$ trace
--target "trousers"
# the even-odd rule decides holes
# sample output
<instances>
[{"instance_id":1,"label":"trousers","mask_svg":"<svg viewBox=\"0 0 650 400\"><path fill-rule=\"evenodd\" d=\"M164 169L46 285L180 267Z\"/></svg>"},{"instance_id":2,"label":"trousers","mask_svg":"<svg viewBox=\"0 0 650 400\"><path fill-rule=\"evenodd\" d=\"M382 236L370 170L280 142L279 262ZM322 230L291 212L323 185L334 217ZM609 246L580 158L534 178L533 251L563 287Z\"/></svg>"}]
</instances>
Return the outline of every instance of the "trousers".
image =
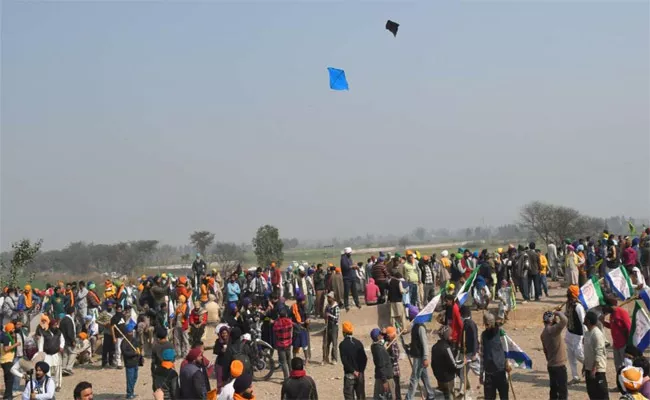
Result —
<instances>
[{"instance_id":1,"label":"trousers","mask_svg":"<svg viewBox=\"0 0 650 400\"><path fill-rule=\"evenodd\" d=\"M568 400L567 373L566 366L562 365L563 366L556 366L547 368L549 375L550 387L549 400Z\"/></svg>"},{"instance_id":2,"label":"trousers","mask_svg":"<svg viewBox=\"0 0 650 400\"><path fill-rule=\"evenodd\" d=\"M72 372L77 356L77 352L75 346L65 346L62 361L62 367L63 371Z\"/></svg>"},{"instance_id":3,"label":"trousers","mask_svg":"<svg viewBox=\"0 0 650 400\"><path fill-rule=\"evenodd\" d=\"M567 350L567 356L569 364L571 369L572 379L576 380L580 379L580 376L578 368L577 362L584 363L584 350L582 340L582 336L575 335L571 333L567 332L565 337L565 341Z\"/></svg>"},{"instance_id":4,"label":"trousers","mask_svg":"<svg viewBox=\"0 0 650 400\"><path fill-rule=\"evenodd\" d=\"M412 400L414 397L416 389L418 385L418 381L421 380L424 382L427 398L429 400L433 400L435 395L429 379L428 374L427 368L424 367L423 362L423 358L412 357L412 373L409 382L409 386L407 394L405 398L407 400Z\"/></svg>"},{"instance_id":5,"label":"trousers","mask_svg":"<svg viewBox=\"0 0 650 400\"><path fill-rule=\"evenodd\" d=\"M484 400L496 400L497 391L501 400L507 400L509 393L509 385L506 373L506 370L492 373L485 373L484 384Z\"/></svg>"},{"instance_id":6,"label":"trousers","mask_svg":"<svg viewBox=\"0 0 650 400\"><path fill-rule=\"evenodd\" d=\"M332 361L337 362L338 360L338 324L328 324L323 334L324 335L323 344L323 361L326 362ZM331 345L331 351L329 350Z\"/></svg>"},{"instance_id":7,"label":"trousers","mask_svg":"<svg viewBox=\"0 0 650 400\"><path fill-rule=\"evenodd\" d=\"M347 311L348 308L349 310L349 296L350 292L351 292L353 299L354 302L357 307L361 307L359 305L358 294L356 286L353 280L348 280L344 279L344 305Z\"/></svg>"},{"instance_id":8,"label":"trousers","mask_svg":"<svg viewBox=\"0 0 650 400\"><path fill-rule=\"evenodd\" d=\"M609 391L608 391L606 375L604 372L598 372L593 376L589 372L586 377L586 384L588 395L590 400L609 400Z\"/></svg>"},{"instance_id":9,"label":"trousers","mask_svg":"<svg viewBox=\"0 0 650 400\"><path fill-rule=\"evenodd\" d=\"M282 349L278 348L277 351L279 363L283 373L283 379L286 380L289 376L289 368L288 364L291 359L291 349L290 347L288 348L284 348Z\"/></svg>"},{"instance_id":10,"label":"trousers","mask_svg":"<svg viewBox=\"0 0 650 400\"><path fill-rule=\"evenodd\" d=\"M344 400L355 400L355 395L357 400L366 400L365 391L365 385L364 374L360 373L358 377L355 378L352 374L345 374L344 377L343 388Z\"/></svg>"}]
</instances>

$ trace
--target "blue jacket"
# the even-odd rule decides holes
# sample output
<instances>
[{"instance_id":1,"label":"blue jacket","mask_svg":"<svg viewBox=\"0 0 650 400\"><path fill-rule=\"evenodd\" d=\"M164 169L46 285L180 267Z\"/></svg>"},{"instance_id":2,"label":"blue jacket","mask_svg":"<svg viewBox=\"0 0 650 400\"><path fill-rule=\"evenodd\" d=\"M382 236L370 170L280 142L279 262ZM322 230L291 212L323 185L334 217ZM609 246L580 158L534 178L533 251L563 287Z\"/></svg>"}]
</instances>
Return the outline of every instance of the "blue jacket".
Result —
<instances>
[{"instance_id":1,"label":"blue jacket","mask_svg":"<svg viewBox=\"0 0 650 400\"><path fill-rule=\"evenodd\" d=\"M239 284L235 282L228 282L227 287L227 298L228 302L234 302L238 301L239 295L241 291L240 288Z\"/></svg>"}]
</instances>

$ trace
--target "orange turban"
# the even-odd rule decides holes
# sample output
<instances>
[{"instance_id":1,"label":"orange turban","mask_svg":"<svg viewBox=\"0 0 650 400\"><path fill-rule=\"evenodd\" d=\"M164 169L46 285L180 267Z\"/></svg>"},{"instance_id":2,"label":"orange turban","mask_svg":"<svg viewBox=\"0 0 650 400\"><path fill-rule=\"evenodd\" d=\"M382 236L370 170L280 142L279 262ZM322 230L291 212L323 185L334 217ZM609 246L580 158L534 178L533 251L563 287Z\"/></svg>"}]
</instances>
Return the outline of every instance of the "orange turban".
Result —
<instances>
[{"instance_id":1,"label":"orange turban","mask_svg":"<svg viewBox=\"0 0 650 400\"><path fill-rule=\"evenodd\" d=\"M343 334L353 334L353 325L348 321L344 321L342 327Z\"/></svg>"},{"instance_id":2,"label":"orange turban","mask_svg":"<svg viewBox=\"0 0 650 400\"><path fill-rule=\"evenodd\" d=\"M341 273L342 271L340 267L336 267L335 272L337 273Z\"/></svg>"},{"instance_id":3,"label":"orange turban","mask_svg":"<svg viewBox=\"0 0 650 400\"><path fill-rule=\"evenodd\" d=\"M385 331L386 331L386 334L392 337L392 336L396 335L396 328L392 326L388 326Z\"/></svg>"},{"instance_id":4,"label":"orange turban","mask_svg":"<svg viewBox=\"0 0 650 400\"><path fill-rule=\"evenodd\" d=\"M230 366L230 375L234 378L241 376L244 370L244 367L242 362L238 360L233 360Z\"/></svg>"},{"instance_id":5,"label":"orange turban","mask_svg":"<svg viewBox=\"0 0 650 400\"><path fill-rule=\"evenodd\" d=\"M4 331L7 332L13 332L15 329L15 325L13 323L9 322L4 327Z\"/></svg>"},{"instance_id":6,"label":"orange turban","mask_svg":"<svg viewBox=\"0 0 650 400\"><path fill-rule=\"evenodd\" d=\"M573 298L577 299L579 295L579 287L576 285L570 285L568 288L568 293L570 293Z\"/></svg>"},{"instance_id":7,"label":"orange turban","mask_svg":"<svg viewBox=\"0 0 650 400\"><path fill-rule=\"evenodd\" d=\"M80 332L78 335L78 337L82 340L86 340L88 337L87 333L83 332Z\"/></svg>"},{"instance_id":8,"label":"orange turban","mask_svg":"<svg viewBox=\"0 0 650 400\"><path fill-rule=\"evenodd\" d=\"M42 314L40 318L40 322L45 323L49 323L50 321L49 317L47 315L43 314Z\"/></svg>"}]
</instances>

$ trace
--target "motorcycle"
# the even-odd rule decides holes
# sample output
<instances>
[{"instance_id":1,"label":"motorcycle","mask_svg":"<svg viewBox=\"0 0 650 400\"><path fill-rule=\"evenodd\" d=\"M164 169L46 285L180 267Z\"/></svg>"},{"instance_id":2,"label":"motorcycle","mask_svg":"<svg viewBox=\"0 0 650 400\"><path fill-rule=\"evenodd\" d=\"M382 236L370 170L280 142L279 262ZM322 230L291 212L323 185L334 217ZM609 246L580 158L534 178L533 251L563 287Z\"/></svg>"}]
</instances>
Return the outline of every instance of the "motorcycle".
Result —
<instances>
[{"instance_id":1,"label":"motorcycle","mask_svg":"<svg viewBox=\"0 0 650 400\"><path fill-rule=\"evenodd\" d=\"M274 373L275 367L275 362L273 356L273 347L268 343L261 339L262 315L258 312L256 312L253 317L254 327L251 331L251 333L242 335L245 342L251 349L250 353L252 356L250 361L253 369L253 379L256 381L268 381Z\"/></svg>"}]
</instances>

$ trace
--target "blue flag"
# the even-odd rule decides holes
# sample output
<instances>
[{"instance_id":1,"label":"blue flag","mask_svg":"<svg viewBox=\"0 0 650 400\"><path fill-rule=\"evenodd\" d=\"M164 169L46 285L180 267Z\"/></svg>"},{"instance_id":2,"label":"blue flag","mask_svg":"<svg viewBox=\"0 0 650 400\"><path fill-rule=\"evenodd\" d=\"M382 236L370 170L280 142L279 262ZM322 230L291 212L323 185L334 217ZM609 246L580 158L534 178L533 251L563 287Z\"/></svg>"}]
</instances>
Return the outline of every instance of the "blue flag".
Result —
<instances>
[{"instance_id":1,"label":"blue flag","mask_svg":"<svg viewBox=\"0 0 650 400\"><path fill-rule=\"evenodd\" d=\"M328 67L330 86L331 90L349 90L348 82L347 82L344 70Z\"/></svg>"}]
</instances>

